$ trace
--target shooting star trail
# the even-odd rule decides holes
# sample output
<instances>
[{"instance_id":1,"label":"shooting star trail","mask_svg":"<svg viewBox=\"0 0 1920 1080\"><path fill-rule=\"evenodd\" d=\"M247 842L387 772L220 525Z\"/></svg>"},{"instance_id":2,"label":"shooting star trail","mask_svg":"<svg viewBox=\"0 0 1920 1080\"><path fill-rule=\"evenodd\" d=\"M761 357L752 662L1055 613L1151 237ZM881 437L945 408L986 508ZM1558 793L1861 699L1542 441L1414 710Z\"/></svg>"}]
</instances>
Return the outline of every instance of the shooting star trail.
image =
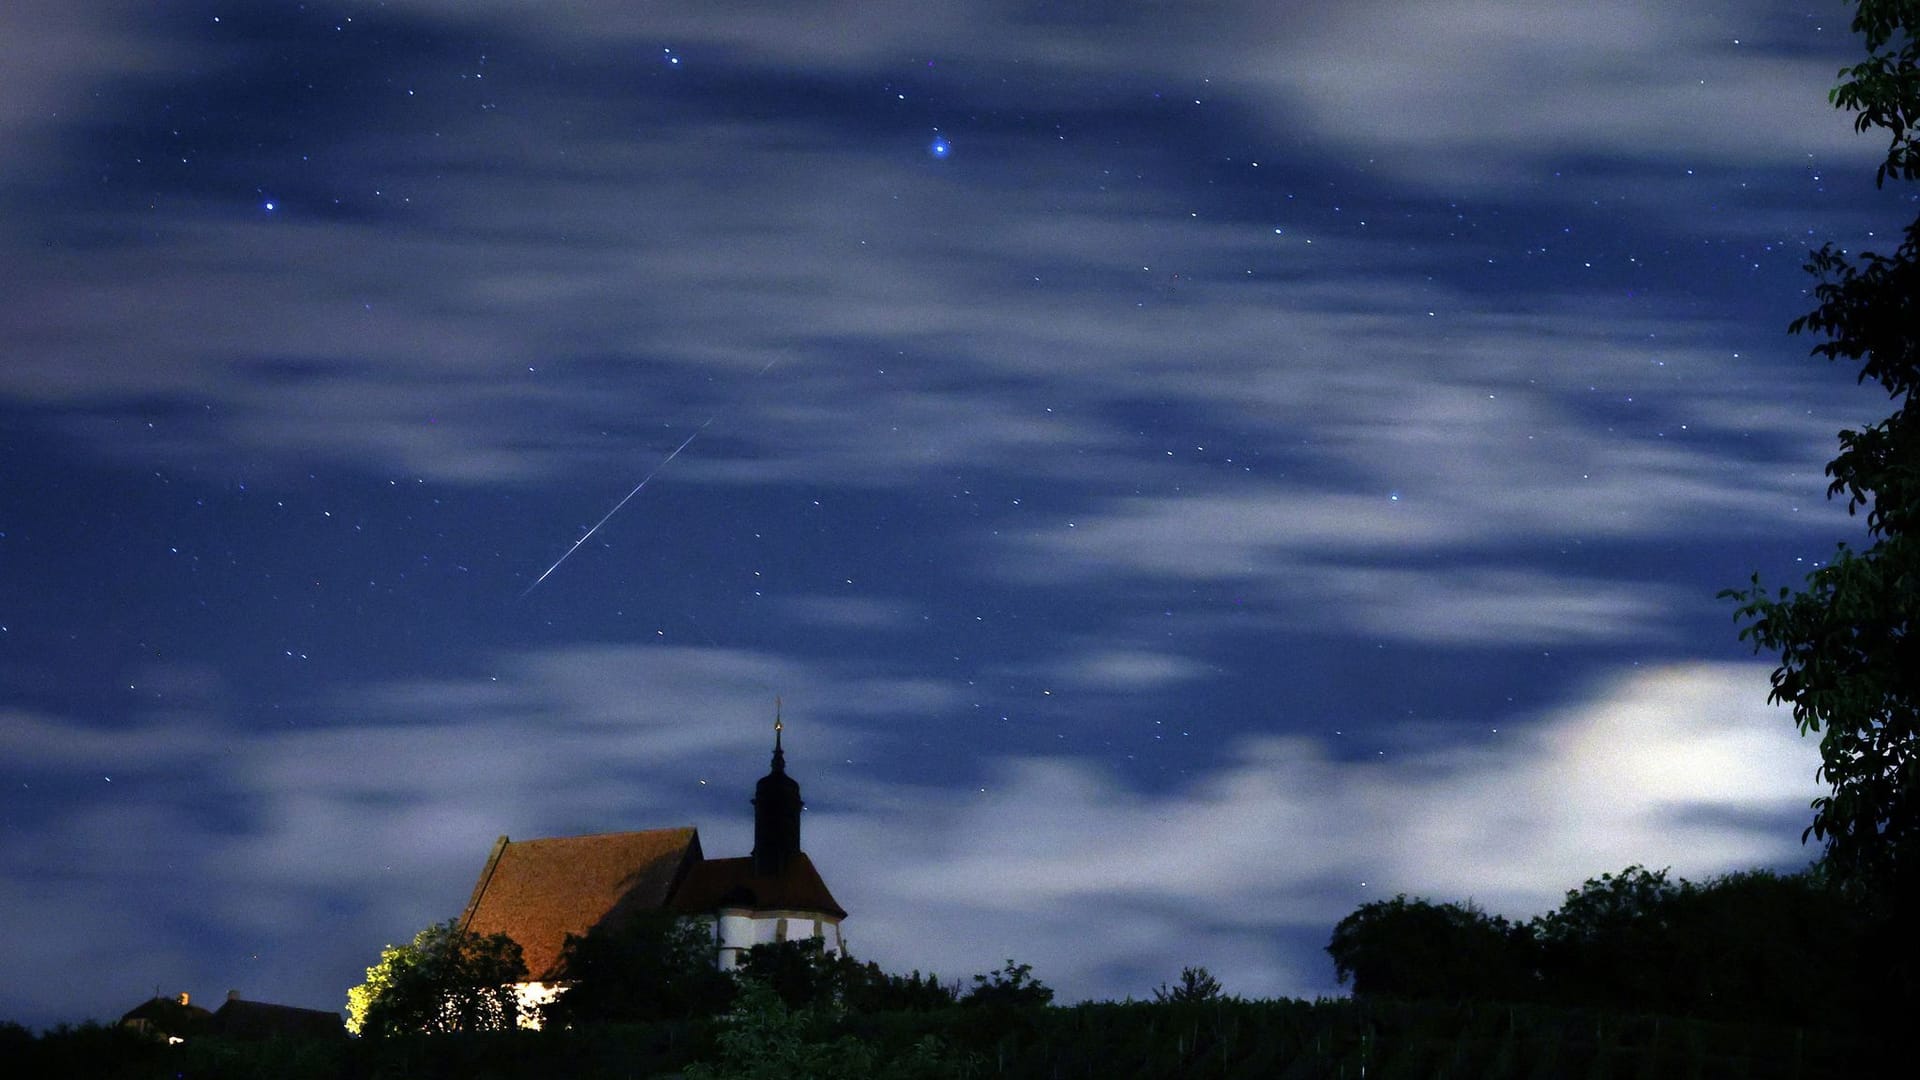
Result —
<instances>
[{"instance_id":1,"label":"shooting star trail","mask_svg":"<svg viewBox=\"0 0 1920 1080\"><path fill-rule=\"evenodd\" d=\"M716 419L716 415L709 418L667 455L597 522L578 539L520 595L523 599L555 572L562 564L630 501L642 491L652 479L694 441Z\"/></svg>"},{"instance_id":2,"label":"shooting star trail","mask_svg":"<svg viewBox=\"0 0 1920 1080\"><path fill-rule=\"evenodd\" d=\"M522 600L548 578L576 551L629 502L635 497L669 464L718 418L720 413L716 412L668 454L597 522L578 539L521 594ZM759 379L782 359L776 355L755 373L751 381Z\"/></svg>"}]
</instances>

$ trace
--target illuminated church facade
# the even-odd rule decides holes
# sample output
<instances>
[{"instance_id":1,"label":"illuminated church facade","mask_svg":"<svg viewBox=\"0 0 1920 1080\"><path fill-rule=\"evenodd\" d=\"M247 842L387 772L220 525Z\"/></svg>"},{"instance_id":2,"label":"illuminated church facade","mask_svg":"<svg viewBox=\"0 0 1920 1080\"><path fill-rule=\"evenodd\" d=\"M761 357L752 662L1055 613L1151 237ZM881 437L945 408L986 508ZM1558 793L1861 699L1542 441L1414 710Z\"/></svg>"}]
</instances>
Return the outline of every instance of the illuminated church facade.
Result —
<instances>
[{"instance_id":1,"label":"illuminated church facade","mask_svg":"<svg viewBox=\"0 0 1920 1080\"><path fill-rule=\"evenodd\" d=\"M484 936L503 932L520 946L532 980L518 987L522 1005L536 1006L553 1000L568 982L562 955L568 934L581 936L635 914L666 911L711 925L717 966L726 971L739 967L747 950L758 944L818 938L828 953L844 953L841 923L847 917L801 846L800 821L804 806L798 782L786 773L781 724L776 718L771 771L756 784L754 799L754 846L749 857L705 858L696 828L685 827L516 841L501 835L494 844L459 922L462 929Z\"/></svg>"}]
</instances>

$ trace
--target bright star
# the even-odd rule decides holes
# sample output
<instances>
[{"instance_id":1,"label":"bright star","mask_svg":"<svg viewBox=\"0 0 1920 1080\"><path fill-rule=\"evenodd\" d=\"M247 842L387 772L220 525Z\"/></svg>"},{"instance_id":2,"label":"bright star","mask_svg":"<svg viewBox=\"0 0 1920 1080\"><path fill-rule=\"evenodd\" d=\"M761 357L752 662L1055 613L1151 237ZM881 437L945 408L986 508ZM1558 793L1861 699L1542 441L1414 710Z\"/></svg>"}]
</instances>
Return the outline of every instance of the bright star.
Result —
<instances>
[{"instance_id":1,"label":"bright star","mask_svg":"<svg viewBox=\"0 0 1920 1080\"><path fill-rule=\"evenodd\" d=\"M933 157L943 159L949 156L951 148L950 144L944 136L936 135L929 147L929 152Z\"/></svg>"},{"instance_id":2,"label":"bright star","mask_svg":"<svg viewBox=\"0 0 1920 1080\"><path fill-rule=\"evenodd\" d=\"M276 203L270 200L263 203L263 209L268 212L273 212L276 208Z\"/></svg>"}]
</instances>

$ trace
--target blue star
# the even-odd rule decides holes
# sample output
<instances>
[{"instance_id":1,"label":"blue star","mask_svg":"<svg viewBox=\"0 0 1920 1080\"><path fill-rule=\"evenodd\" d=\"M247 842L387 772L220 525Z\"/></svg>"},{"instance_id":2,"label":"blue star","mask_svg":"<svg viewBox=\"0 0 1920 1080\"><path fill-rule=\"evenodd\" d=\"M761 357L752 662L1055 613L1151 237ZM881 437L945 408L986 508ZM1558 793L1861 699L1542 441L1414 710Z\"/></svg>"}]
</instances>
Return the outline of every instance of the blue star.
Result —
<instances>
[{"instance_id":1,"label":"blue star","mask_svg":"<svg viewBox=\"0 0 1920 1080\"><path fill-rule=\"evenodd\" d=\"M929 147L929 152L934 158L945 159L950 155L951 145L944 136L936 135Z\"/></svg>"}]
</instances>

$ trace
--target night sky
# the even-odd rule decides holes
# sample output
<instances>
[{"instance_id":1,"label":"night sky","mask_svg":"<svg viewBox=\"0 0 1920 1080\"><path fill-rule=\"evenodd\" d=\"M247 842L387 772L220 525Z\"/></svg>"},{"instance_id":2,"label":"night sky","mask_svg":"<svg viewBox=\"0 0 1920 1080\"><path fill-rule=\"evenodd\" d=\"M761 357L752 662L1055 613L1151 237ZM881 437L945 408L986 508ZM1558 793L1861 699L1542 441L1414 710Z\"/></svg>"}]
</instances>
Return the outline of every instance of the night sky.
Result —
<instances>
[{"instance_id":1,"label":"night sky","mask_svg":"<svg viewBox=\"0 0 1920 1080\"><path fill-rule=\"evenodd\" d=\"M1843 3L849 3L7 2L0 32L0 1017L30 1024L118 1015L159 989L337 1009L381 948L461 911L493 840L695 824L709 856L745 855L779 695L791 768L809 800L803 842L844 907L855 956L959 978L1019 958L1068 1000L1141 995L1195 963L1246 996L1333 992L1327 934L1355 905L1403 891L1532 916L1587 877L1638 862L1695 878L1742 867L1801 867L1817 753L1765 699L1769 663L1740 644L1722 587L1798 578L1863 526L1823 498L1835 432L1888 409L1784 329L1809 301L1808 247L1892 248L1913 196L1871 184L1883 145L1826 104L1837 68L1862 54Z\"/></svg>"}]
</instances>

